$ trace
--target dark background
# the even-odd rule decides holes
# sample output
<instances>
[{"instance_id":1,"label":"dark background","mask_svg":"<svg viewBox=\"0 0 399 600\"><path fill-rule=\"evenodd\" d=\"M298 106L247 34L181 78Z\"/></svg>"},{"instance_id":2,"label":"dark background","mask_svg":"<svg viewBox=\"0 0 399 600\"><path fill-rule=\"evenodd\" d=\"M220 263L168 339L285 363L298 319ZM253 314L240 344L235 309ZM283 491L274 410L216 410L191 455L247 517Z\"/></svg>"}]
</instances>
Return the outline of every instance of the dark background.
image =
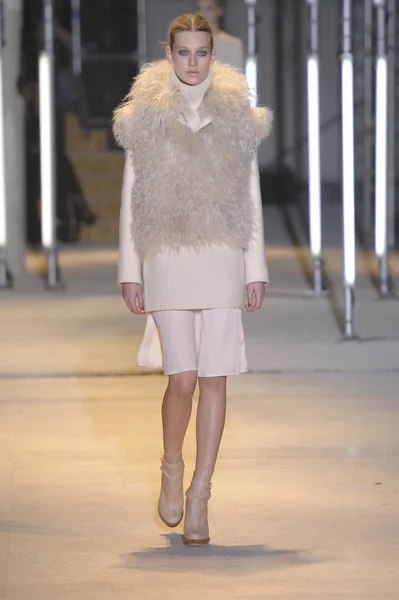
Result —
<instances>
[{"instance_id":1,"label":"dark background","mask_svg":"<svg viewBox=\"0 0 399 600\"><path fill-rule=\"evenodd\" d=\"M86 0L81 7L81 27L83 58L82 65L82 80L87 92L89 105L89 116L94 123L109 120L113 109L128 90L130 81L137 74L137 41L136 4L135 0ZM24 0L24 16L22 42L23 64L21 68L28 79L37 79L38 54L40 47L36 33L42 17L43 8L43 0ZM54 0L55 16L61 27L71 33L71 0ZM55 41L56 67L66 67L70 62L70 54L64 45Z\"/></svg>"}]
</instances>

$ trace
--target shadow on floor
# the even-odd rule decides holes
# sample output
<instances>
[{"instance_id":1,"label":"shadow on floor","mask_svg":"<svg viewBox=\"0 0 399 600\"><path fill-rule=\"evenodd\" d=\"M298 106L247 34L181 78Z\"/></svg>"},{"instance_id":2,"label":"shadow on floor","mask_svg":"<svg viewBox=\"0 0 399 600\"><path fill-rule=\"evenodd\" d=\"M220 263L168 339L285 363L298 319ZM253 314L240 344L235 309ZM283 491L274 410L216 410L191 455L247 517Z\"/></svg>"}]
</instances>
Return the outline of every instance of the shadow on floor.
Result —
<instances>
[{"instance_id":1,"label":"shadow on floor","mask_svg":"<svg viewBox=\"0 0 399 600\"><path fill-rule=\"evenodd\" d=\"M246 575L251 572L255 572L285 568L302 565L314 564L321 561L310 556L310 549L295 550L273 549L263 545L246 545L228 546L212 544L199 548L189 548L184 545L180 535L176 533L160 535L169 542L169 546L158 548L150 548L146 550L123 554L122 558L125 568L131 568L141 570L168 571L196 571L206 567L207 571L212 570L213 574L219 573L224 575L233 569L235 575Z\"/></svg>"}]
</instances>

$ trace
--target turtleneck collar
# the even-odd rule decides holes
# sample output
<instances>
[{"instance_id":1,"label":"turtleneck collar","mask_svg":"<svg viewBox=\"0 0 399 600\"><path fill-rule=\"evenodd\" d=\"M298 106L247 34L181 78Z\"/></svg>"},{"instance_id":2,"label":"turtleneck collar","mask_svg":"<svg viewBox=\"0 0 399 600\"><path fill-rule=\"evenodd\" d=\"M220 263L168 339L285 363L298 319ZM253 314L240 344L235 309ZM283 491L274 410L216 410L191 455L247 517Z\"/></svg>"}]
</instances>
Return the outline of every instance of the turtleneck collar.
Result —
<instances>
[{"instance_id":1,"label":"turtleneck collar","mask_svg":"<svg viewBox=\"0 0 399 600\"><path fill-rule=\"evenodd\" d=\"M212 80L212 75L210 71L205 80L199 84L195 85L189 85L182 82L177 76L174 70L172 72L172 80L174 84L188 103L193 112L198 111L204 96L208 89L210 85Z\"/></svg>"}]
</instances>

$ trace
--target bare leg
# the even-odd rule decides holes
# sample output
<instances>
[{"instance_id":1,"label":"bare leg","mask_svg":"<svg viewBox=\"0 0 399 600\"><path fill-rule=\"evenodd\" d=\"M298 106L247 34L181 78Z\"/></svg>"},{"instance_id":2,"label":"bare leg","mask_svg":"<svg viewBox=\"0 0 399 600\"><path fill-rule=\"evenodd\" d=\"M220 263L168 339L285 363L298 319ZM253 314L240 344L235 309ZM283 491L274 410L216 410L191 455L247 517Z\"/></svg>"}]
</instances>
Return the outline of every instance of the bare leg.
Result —
<instances>
[{"instance_id":1,"label":"bare leg","mask_svg":"<svg viewBox=\"0 0 399 600\"><path fill-rule=\"evenodd\" d=\"M181 456L175 460L173 458L181 453L184 440L191 415L192 409L192 398L195 390L197 379L197 372L193 371L189 371L169 376L169 382L164 397L162 407L163 438L165 457L170 464L181 461Z\"/></svg>"},{"instance_id":2,"label":"bare leg","mask_svg":"<svg viewBox=\"0 0 399 600\"><path fill-rule=\"evenodd\" d=\"M197 379L197 374L194 370L170 376L162 407L162 412L164 447L164 454L161 467L162 477L161 490L158 505L158 511L161 518L168 526L175 527L179 524L183 516L183 487L184 465L182 458L182 448L192 409L192 399Z\"/></svg>"},{"instance_id":3,"label":"bare leg","mask_svg":"<svg viewBox=\"0 0 399 600\"><path fill-rule=\"evenodd\" d=\"M186 494L186 514L183 539L184 543L191 546L201 546L210 542L208 519L208 502L211 496L211 480L215 465L224 428L226 411L226 377L213 377L209 378L199 378L200 394L197 416L197 448L196 467L191 485Z\"/></svg>"},{"instance_id":4,"label":"bare leg","mask_svg":"<svg viewBox=\"0 0 399 600\"><path fill-rule=\"evenodd\" d=\"M196 470L201 469L207 469L212 473L214 469L225 424L226 408L226 377L210 377L208 378L199 378L200 394L197 415L197 425L196 429L197 443Z\"/></svg>"}]
</instances>

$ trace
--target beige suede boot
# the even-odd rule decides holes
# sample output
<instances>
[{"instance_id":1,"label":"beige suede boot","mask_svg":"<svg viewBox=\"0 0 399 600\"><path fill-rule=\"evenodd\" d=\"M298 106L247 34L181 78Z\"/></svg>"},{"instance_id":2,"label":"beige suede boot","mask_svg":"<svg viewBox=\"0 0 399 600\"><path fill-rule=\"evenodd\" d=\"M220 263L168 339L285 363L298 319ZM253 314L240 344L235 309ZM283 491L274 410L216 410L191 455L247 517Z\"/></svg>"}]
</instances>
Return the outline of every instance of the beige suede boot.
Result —
<instances>
[{"instance_id":1,"label":"beige suede boot","mask_svg":"<svg viewBox=\"0 0 399 600\"><path fill-rule=\"evenodd\" d=\"M179 525L183 517L183 501L184 503L183 490L184 462L182 460L176 464L168 464L162 456L161 460L162 462L161 469L162 475L160 495L158 505L158 511L161 519L169 527L173 528Z\"/></svg>"},{"instance_id":2,"label":"beige suede boot","mask_svg":"<svg viewBox=\"0 0 399 600\"><path fill-rule=\"evenodd\" d=\"M183 542L189 546L202 546L208 544L210 540L209 534L208 515L208 502L211 496L211 483L212 471L205 469L197 469L194 473L190 487L186 493L186 505Z\"/></svg>"}]
</instances>

